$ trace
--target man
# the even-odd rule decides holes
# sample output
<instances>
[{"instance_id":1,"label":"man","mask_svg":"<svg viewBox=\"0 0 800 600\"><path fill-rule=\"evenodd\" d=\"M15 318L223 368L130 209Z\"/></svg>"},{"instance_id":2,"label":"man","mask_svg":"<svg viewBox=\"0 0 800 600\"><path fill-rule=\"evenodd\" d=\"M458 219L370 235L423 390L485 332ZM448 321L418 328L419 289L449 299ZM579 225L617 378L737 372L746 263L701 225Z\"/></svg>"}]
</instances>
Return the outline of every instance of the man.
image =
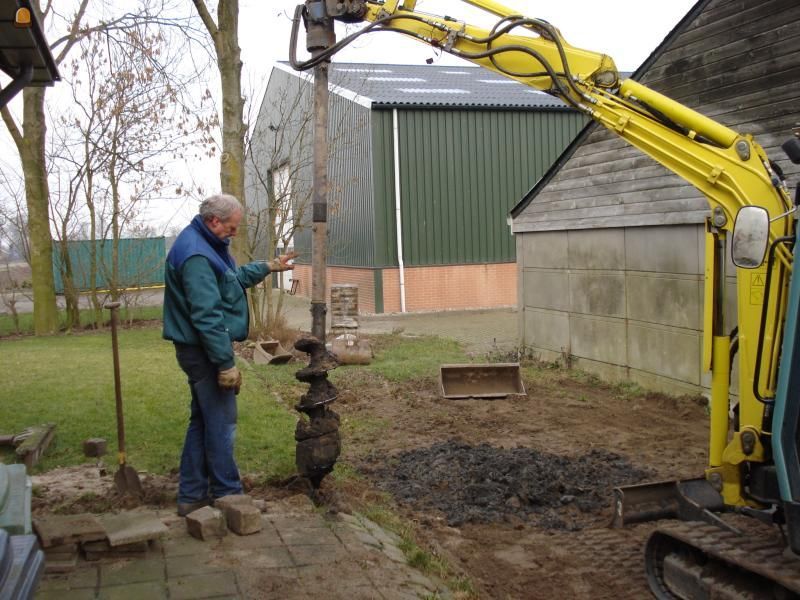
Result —
<instances>
[{"instance_id":1,"label":"man","mask_svg":"<svg viewBox=\"0 0 800 600\"><path fill-rule=\"evenodd\" d=\"M250 263L238 268L229 252L230 239L235 236L243 215L239 201L231 195L221 194L209 197L201 203L199 213L177 238L167 257L165 271L164 315L163 337L174 342L178 364L187 375L192 397L190 418L181 458L178 497L178 514L183 516L223 496L242 493L240 477L234 458L234 443L237 415L236 397L243 381L235 364L232 342L246 339L249 327L249 313L245 289L260 283L269 273L294 269L289 262L296 254L283 255L268 265L263 261Z\"/></svg>"}]
</instances>

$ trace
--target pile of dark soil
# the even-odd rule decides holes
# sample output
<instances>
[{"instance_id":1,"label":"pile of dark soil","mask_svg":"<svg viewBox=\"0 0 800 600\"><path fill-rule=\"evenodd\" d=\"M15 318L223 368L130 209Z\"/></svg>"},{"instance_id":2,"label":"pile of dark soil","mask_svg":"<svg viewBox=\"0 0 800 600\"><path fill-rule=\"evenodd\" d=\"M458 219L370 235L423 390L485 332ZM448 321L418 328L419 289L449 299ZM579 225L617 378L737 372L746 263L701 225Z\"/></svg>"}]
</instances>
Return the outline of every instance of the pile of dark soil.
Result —
<instances>
[{"instance_id":1,"label":"pile of dark soil","mask_svg":"<svg viewBox=\"0 0 800 600\"><path fill-rule=\"evenodd\" d=\"M456 526L467 522L486 523L508 520L510 515L520 518L532 518L540 526L550 529L576 528L575 524L568 526L558 515L558 509L572 510L575 506L582 512L600 512L611 506L612 487L639 482L649 476L649 472L635 467L619 455L600 449L595 449L584 455L569 457L550 454L527 448L502 449L485 444L474 446L452 440L397 455L387 461L384 457L370 456L367 470L381 488L391 493L398 501L409 504L417 510L438 510L444 514L449 525Z\"/></svg>"}]
</instances>

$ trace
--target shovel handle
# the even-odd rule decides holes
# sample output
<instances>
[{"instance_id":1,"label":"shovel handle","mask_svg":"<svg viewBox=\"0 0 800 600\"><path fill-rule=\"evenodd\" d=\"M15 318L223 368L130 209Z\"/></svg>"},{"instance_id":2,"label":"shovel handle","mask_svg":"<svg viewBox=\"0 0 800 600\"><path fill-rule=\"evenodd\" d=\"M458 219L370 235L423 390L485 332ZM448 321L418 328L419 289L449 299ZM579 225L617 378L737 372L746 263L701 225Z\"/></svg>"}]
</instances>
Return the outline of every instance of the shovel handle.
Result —
<instances>
[{"instance_id":1,"label":"shovel handle","mask_svg":"<svg viewBox=\"0 0 800 600\"><path fill-rule=\"evenodd\" d=\"M118 447L120 464L124 464L125 460L125 438L120 375L120 367L117 330L118 324L118 309L121 302L106 303L105 308L110 309L111 317L112 349L113 354L114 376L116 407L117 425Z\"/></svg>"}]
</instances>

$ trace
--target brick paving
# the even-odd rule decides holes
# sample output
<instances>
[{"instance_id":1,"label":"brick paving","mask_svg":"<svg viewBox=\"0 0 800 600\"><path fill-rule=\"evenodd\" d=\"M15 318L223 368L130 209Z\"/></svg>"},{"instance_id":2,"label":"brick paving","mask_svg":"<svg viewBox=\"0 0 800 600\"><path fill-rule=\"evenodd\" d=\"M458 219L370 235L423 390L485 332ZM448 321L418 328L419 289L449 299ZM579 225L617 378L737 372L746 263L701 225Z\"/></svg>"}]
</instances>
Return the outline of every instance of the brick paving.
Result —
<instances>
[{"instance_id":1,"label":"brick paving","mask_svg":"<svg viewBox=\"0 0 800 600\"><path fill-rule=\"evenodd\" d=\"M48 574L40 585L35 598L45 600L83 599L102 600L152 599L251 598L299 600L317 596L329 599L400 600L424 598L452 598L446 586L409 566L400 548L400 539L363 517L347 515L322 515L304 499L290 503L271 503L262 518L264 528L254 535L240 536L231 533L215 540L201 541L188 535L184 519L167 512L154 512L168 528L168 534L152 544L145 559L103 559L91 562L81 559L75 571L65 574Z\"/></svg>"}]
</instances>

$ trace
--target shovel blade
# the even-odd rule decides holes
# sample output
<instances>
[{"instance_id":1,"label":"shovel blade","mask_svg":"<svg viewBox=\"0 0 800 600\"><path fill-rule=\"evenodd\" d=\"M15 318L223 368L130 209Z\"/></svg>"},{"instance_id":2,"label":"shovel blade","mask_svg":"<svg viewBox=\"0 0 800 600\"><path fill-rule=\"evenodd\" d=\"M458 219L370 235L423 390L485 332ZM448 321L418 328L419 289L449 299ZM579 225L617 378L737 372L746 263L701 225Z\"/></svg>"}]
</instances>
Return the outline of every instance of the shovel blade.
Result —
<instances>
[{"instance_id":1,"label":"shovel blade","mask_svg":"<svg viewBox=\"0 0 800 600\"><path fill-rule=\"evenodd\" d=\"M134 468L126 464L121 464L114 478L115 488L120 495L129 494L139 497L143 496L143 489L138 474Z\"/></svg>"}]
</instances>

